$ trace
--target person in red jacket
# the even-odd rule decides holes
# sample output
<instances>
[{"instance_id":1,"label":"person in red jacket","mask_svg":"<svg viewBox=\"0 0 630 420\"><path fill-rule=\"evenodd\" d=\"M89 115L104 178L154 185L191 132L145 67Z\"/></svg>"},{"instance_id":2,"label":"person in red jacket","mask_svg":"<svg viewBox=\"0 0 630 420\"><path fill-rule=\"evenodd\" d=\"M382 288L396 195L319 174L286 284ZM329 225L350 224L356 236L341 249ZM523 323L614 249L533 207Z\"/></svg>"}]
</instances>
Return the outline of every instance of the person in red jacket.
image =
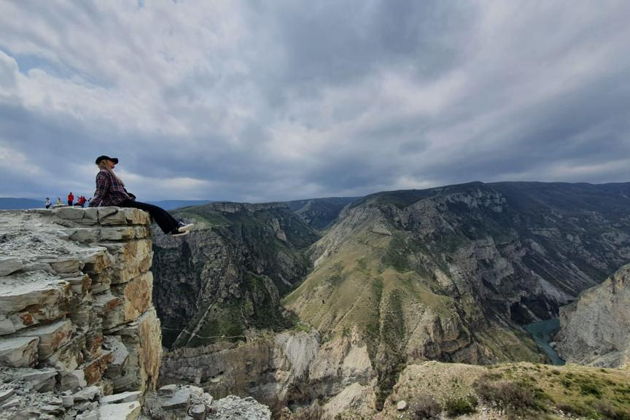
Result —
<instances>
[{"instance_id":1,"label":"person in red jacket","mask_svg":"<svg viewBox=\"0 0 630 420\"><path fill-rule=\"evenodd\" d=\"M68 205L69 206L73 206L74 198L74 196L72 192L71 191L67 197Z\"/></svg>"},{"instance_id":2,"label":"person in red jacket","mask_svg":"<svg viewBox=\"0 0 630 420\"><path fill-rule=\"evenodd\" d=\"M80 196L78 199L77 204L81 207L83 208L87 200L85 197L86 196Z\"/></svg>"},{"instance_id":3,"label":"person in red jacket","mask_svg":"<svg viewBox=\"0 0 630 420\"><path fill-rule=\"evenodd\" d=\"M136 201L136 197L127 191L122 180L112 171L117 163L118 165L118 158L113 158L103 155L96 158L96 163L100 170L96 177L96 191L89 205L90 207L107 206L132 207L147 211L159 226L164 233L174 236L182 236L188 234L194 224L186 224L177 220L165 210L157 206L150 204Z\"/></svg>"}]
</instances>

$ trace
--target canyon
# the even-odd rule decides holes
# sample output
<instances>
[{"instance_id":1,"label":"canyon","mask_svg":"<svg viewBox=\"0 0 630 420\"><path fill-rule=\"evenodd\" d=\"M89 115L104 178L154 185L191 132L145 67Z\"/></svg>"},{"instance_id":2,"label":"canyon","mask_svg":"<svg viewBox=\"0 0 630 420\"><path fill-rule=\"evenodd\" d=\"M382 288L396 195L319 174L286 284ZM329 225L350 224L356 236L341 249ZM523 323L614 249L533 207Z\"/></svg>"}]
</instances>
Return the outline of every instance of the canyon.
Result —
<instances>
[{"instance_id":1,"label":"canyon","mask_svg":"<svg viewBox=\"0 0 630 420\"><path fill-rule=\"evenodd\" d=\"M559 317L560 308L576 300L580 293L600 283L630 260L630 184L499 183L473 183L429 189L379 193L350 201L314 224L285 202L260 205L217 203L177 210L178 217L197 223L196 229L179 244L155 231L155 299L164 299L164 305L157 304L158 312L174 338L165 341L169 351L165 354L161 377L202 386L219 395L231 393L253 396L273 408L275 413L298 416L310 412L330 418L349 409L370 414L383 408L405 367L428 360L483 365L520 361L538 363L549 360L524 329L523 324ZM325 199L309 201L309 209L328 208ZM176 317L189 310L187 317Z\"/></svg>"}]
</instances>

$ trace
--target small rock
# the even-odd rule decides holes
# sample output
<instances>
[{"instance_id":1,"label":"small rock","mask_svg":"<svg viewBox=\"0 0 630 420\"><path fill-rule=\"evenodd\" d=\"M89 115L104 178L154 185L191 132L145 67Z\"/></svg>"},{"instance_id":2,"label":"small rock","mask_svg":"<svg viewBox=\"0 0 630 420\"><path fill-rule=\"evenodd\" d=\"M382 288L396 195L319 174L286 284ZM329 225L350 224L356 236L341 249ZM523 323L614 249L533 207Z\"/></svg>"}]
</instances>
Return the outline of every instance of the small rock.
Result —
<instances>
[{"instance_id":1,"label":"small rock","mask_svg":"<svg viewBox=\"0 0 630 420\"><path fill-rule=\"evenodd\" d=\"M75 402L90 401L94 401L98 397L100 397L101 390L95 386L90 386L78 392L73 395Z\"/></svg>"},{"instance_id":2,"label":"small rock","mask_svg":"<svg viewBox=\"0 0 630 420\"><path fill-rule=\"evenodd\" d=\"M398 402L396 407L398 411L402 411L406 410L408 405L406 401L402 400Z\"/></svg>"},{"instance_id":3,"label":"small rock","mask_svg":"<svg viewBox=\"0 0 630 420\"><path fill-rule=\"evenodd\" d=\"M20 398L16 396L17 397L14 397L2 405L3 410L4 409L7 409L16 407L20 405Z\"/></svg>"},{"instance_id":4,"label":"small rock","mask_svg":"<svg viewBox=\"0 0 630 420\"><path fill-rule=\"evenodd\" d=\"M178 388L176 384L171 384L160 387L158 391L158 395L163 396L171 396L177 389Z\"/></svg>"},{"instance_id":5,"label":"small rock","mask_svg":"<svg viewBox=\"0 0 630 420\"><path fill-rule=\"evenodd\" d=\"M43 392L52 391L56 383L57 371L53 368L45 368L41 369L25 369L16 374L16 379L18 379L29 383L35 391Z\"/></svg>"},{"instance_id":6,"label":"small rock","mask_svg":"<svg viewBox=\"0 0 630 420\"><path fill-rule=\"evenodd\" d=\"M65 408L69 408L73 406L74 404L74 397L71 395L63 395L62 398L62 404Z\"/></svg>"},{"instance_id":7,"label":"small rock","mask_svg":"<svg viewBox=\"0 0 630 420\"><path fill-rule=\"evenodd\" d=\"M192 406L191 406L187 414L191 417L196 420L201 420L205 419L207 410L206 406L203 404L196 404Z\"/></svg>"},{"instance_id":8,"label":"small rock","mask_svg":"<svg viewBox=\"0 0 630 420\"><path fill-rule=\"evenodd\" d=\"M186 407L189 403L191 398L191 394L190 390L184 388L180 388L182 389L177 390L173 395L166 399L162 403L162 408L166 410L171 410L179 408Z\"/></svg>"},{"instance_id":9,"label":"small rock","mask_svg":"<svg viewBox=\"0 0 630 420\"><path fill-rule=\"evenodd\" d=\"M78 420L99 420L99 412L95 410L94 410L87 412L77 415L75 419Z\"/></svg>"},{"instance_id":10,"label":"small rock","mask_svg":"<svg viewBox=\"0 0 630 420\"><path fill-rule=\"evenodd\" d=\"M117 394L109 395L104 397L100 400L101 404L109 404L116 403L131 402L139 400L141 393L140 391L128 391L130 392L125 392Z\"/></svg>"},{"instance_id":11,"label":"small rock","mask_svg":"<svg viewBox=\"0 0 630 420\"><path fill-rule=\"evenodd\" d=\"M66 391L73 391L78 389L87 385L85 378L84 370L74 370L72 371L62 373L61 384L61 388Z\"/></svg>"},{"instance_id":12,"label":"small rock","mask_svg":"<svg viewBox=\"0 0 630 420\"><path fill-rule=\"evenodd\" d=\"M41 408L41 409L44 413L57 415L59 414L63 414L65 410L61 407L54 405L46 405Z\"/></svg>"},{"instance_id":13,"label":"small rock","mask_svg":"<svg viewBox=\"0 0 630 420\"><path fill-rule=\"evenodd\" d=\"M58 398L53 396L53 397L48 398L46 401L48 404L58 406L62 406L63 404L63 402L61 398Z\"/></svg>"},{"instance_id":14,"label":"small rock","mask_svg":"<svg viewBox=\"0 0 630 420\"><path fill-rule=\"evenodd\" d=\"M133 420L138 418L141 413L141 406L138 400L130 403L110 404L103 405L99 409L101 419Z\"/></svg>"}]
</instances>

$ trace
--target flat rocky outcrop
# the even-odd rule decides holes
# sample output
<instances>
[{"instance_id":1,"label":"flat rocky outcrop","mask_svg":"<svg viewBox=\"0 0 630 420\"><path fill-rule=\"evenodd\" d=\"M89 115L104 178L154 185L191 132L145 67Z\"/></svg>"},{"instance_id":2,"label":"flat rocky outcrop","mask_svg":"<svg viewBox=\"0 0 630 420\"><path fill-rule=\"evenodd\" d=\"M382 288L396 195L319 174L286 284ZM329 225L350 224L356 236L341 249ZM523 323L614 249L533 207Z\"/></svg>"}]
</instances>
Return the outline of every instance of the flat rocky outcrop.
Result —
<instances>
[{"instance_id":1,"label":"flat rocky outcrop","mask_svg":"<svg viewBox=\"0 0 630 420\"><path fill-rule=\"evenodd\" d=\"M148 390L155 389L161 361L161 339L160 324L152 303L152 254L148 214L140 210L106 207L97 209L61 208L52 210L0 211L0 418L136 418L140 415L142 395Z\"/></svg>"},{"instance_id":2,"label":"flat rocky outcrop","mask_svg":"<svg viewBox=\"0 0 630 420\"><path fill-rule=\"evenodd\" d=\"M576 302L561 308L560 313L560 320L561 328L557 336L557 349L559 353L567 362L604 367L619 367L630 366L630 265L626 265L601 284L585 291L581 294Z\"/></svg>"}]
</instances>

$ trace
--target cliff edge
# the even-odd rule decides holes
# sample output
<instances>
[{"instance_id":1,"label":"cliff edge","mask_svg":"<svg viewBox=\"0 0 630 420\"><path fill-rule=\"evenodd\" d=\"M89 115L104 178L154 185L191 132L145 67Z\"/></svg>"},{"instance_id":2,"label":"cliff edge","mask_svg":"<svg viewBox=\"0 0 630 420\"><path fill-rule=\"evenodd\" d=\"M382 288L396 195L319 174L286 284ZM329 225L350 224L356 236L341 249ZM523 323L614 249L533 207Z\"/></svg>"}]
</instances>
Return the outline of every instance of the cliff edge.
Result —
<instances>
[{"instance_id":1,"label":"cliff edge","mask_svg":"<svg viewBox=\"0 0 630 420\"><path fill-rule=\"evenodd\" d=\"M52 210L0 211L0 418L135 418L140 416L143 393L156 387L161 360L161 340L160 323L152 303L152 252L148 214L140 210L107 207L98 209L62 208Z\"/></svg>"},{"instance_id":2,"label":"cliff edge","mask_svg":"<svg viewBox=\"0 0 630 420\"><path fill-rule=\"evenodd\" d=\"M606 367L630 367L630 312L628 308L630 304L630 265L625 265L601 284L585 291L581 294L576 302L561 308L560 313L561 328L557 336L557 349L560 355L569 362L587 365Z\"/></svg>"}]
</instances>

